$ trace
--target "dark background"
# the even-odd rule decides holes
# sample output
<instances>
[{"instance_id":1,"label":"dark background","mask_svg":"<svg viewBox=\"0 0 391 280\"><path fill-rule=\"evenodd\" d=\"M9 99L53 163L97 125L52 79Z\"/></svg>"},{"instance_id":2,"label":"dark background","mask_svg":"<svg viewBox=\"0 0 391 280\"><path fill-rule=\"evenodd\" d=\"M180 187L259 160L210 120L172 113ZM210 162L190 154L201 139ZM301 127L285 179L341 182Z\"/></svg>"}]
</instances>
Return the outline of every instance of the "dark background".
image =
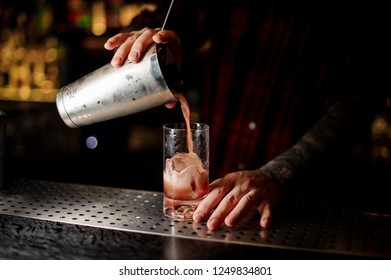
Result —
<instances>
[{"instance_id":1,"label":"dark background","mask_svg":"<svg viewBox=\"0 0 391 280\"><path fill-rule=\"evenodd\" d=\"M104 49L103 44L111 36L127 26L118 20L118 16L127 5L132 5L135 12L154 4L152 1L108 0L101 1L85 0L1 0L0 5L0 110L6 111L7 119L5 168L6 179L23 178L103 185L107 186L162 191L162 124L174 121L182 121L183 117L179 105L170 110L163 106L117 119L80 128L68 128L59 116L54 100L56 89L72 82L109 62L113 53ZM390 103L389 110L379 115L373 125L370 137L363 143L354 149L357 165L347 166L346 170L358 176L352 176L348 181L339 183L351 185L344 194L339 185L333 187L334 198L339 204L355 201L361 206L376 209L378 205L386 205L390 211L388 190L391 183L391 158L390 154L391 140ZM46 96L43 89L31 83L29 86L36 91L28 99L19 94L7 94L10 87L18 92L24 85L21 77L16 83L12 79L12 66L17 67L24 65L26 57L19 57L22 50L48 48L48 42L52 42L58 54L55 60L45 64L48 74L52 66L56 67L58 74L54 79L54 87L48 100L41 100L34 96ZM193 120L197 120L199 94L202 81L199 77L204 61L199 57L192 57L182 68L185 93L193 113ZM96 3L104 3L104 11L107 25L104 33L97 35L92 32L92 9ZM99 142L97 148L92 150L86 147L85 142L88 136L95 136ZM11 34L19 34L18 40L14 41L11 50L11 55L6 58L4 54L10 40ZM321 182L328 178L321 178ZM33 65L29 70L33 71Z\"/></svg>"}]
</instances>

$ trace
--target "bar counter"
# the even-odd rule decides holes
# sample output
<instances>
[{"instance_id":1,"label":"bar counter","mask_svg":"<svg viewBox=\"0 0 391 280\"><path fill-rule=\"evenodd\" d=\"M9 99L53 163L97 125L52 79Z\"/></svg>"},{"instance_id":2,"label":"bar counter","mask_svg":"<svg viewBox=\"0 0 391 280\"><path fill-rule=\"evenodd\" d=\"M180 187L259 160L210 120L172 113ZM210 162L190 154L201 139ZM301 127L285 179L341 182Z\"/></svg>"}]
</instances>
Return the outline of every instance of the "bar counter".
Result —
<instances>
[{"instance_id":1,"label":"bar counter","mask_svg":"<svg viewBox=\"0 0 391 280\"><path fill-rule=\"evenodd\" d=\"M162 211L163 193L157 192L70 183L23 179L18 179L7 184L0 192L0 259L7 259L147 259L317 259L391 259L391 215L340 209L314 209L302 211L277 213L270 229L264 229L259 226L259 217L255 213L233 228L223 226L215 231L209 231L204 223L173 221L164 217Z\"/></svg>"}]
</instances>

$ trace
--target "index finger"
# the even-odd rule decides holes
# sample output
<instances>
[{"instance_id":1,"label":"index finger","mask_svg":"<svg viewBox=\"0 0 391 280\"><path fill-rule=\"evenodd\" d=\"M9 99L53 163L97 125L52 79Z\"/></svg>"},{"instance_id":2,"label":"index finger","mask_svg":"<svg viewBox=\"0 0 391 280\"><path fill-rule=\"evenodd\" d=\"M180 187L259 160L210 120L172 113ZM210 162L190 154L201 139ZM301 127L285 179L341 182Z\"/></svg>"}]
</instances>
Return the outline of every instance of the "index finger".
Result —
<instances>
[{"instance_id":1,"label":"index finger","mask_svg":"<svg viewBox=\"0 0 391 280\"><path fill-rule=\"evenodd\" d=\"M196 222L201 222L207 217L226 194L230 189L230 188L224 185L225 180L221 179L217 180L216 180L210 184L211 188L210 192L208 194L200 203L195 211L193 216L193 220Z\"/></svg>"}]
</instances>

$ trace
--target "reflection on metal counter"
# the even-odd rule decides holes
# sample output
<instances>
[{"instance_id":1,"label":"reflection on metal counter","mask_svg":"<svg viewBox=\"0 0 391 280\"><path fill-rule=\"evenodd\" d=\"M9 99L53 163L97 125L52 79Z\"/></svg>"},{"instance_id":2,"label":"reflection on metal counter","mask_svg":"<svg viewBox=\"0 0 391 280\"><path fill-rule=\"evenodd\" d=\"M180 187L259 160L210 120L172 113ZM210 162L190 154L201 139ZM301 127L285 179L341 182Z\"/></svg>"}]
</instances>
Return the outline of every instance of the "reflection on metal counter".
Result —
<instances>
[{"instance_id":1,"label":"reflection on metal counter","mask_svg":"<svg viewBox=\"0 0 391 280\"><path fill-rule=\"evenodd\" d=\"M233 228L222 226L219 230L213 231L208 230L205 223L195 223L191 221L173 221L163 216L162 209L163 193L155 192L97 186L27 180L17 180L0 191L0 214L5 215L72 224L152 235L249 246L263 248L270 248L325 253L343 256L353 256L377 258L391 258L391 215L336 209L324 209L302 212L281 213L275 217L275 221L271 228L267 230L261 228L258 223L259 217L255 216L249 217ZM181 258L180 253L169 250L169 258ZM175 239L169 245L175 247Z\"/></svg>"}]
</instances>

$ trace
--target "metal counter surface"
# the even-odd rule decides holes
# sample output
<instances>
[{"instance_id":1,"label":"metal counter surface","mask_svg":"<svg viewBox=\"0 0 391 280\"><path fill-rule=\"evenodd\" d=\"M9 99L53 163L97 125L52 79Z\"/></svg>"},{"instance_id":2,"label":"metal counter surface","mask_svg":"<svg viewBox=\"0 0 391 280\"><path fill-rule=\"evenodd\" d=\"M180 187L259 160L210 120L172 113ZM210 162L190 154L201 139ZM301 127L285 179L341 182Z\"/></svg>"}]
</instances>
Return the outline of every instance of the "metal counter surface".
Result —
<instances>
[{"instance_id":1,"label":"metal counter surface","mask_svg":"<svg viewBox=\"0 0 391 280\"><path fill-rule=\"evenodd\" d=\"M309 258L334 259L368 258L383 259L391 258L391 216L379 213L370 213L350 210L332 209L310 210L286 213L278 213L270 229L263 229L258 225L259 217L256 213L232 229L223 225L219 230L213 231L208 230L205 223L173 221L163 216L162 207L163 193L92 185L87 185L20 179L9 184L0 191L0 252L0 258L5 259L297 259Z\"/></svg>"}]
</instances>

